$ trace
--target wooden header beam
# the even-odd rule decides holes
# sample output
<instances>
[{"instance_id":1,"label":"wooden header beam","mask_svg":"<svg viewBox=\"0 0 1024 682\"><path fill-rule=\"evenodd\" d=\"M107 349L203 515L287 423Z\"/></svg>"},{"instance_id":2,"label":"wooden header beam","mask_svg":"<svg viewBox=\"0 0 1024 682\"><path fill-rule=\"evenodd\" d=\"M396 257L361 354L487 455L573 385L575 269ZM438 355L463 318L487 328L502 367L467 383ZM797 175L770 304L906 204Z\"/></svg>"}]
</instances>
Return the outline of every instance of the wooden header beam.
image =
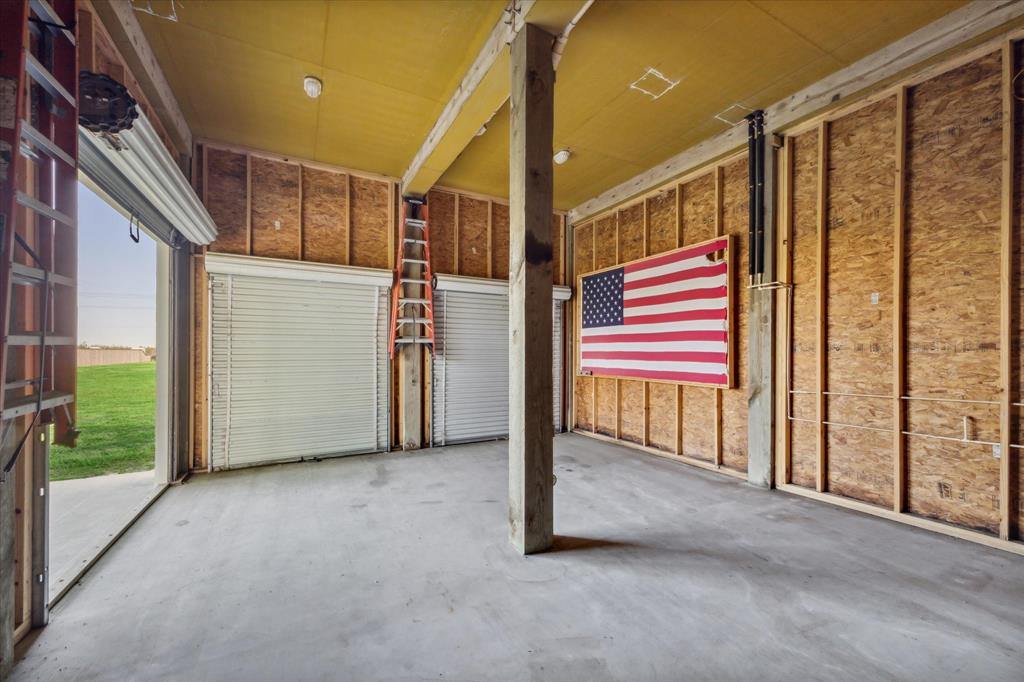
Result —
<instances>
[{"instance_id":1,"label":"wooden header beam","mask_svg":"<svg viewBox=\"0 0 1024 682\"><path fill-rule=\"evenodd\" d=\"M471 66L402 176L402 194L424 195L431 188L472 140L509 98L508 74L510 66L508 46L526 21L551 34L567 33L579 18L580 10L588 4L580 0L513 0L495 25ZM549 51L556 45L553 37Z\"/></svg>"},{"instance_id":2,"label":"wooden header beam","mask_svg":"<svg viewBox=\"0 0 1024 682\"><path fill-rule=\"evenodd\" d=\"M976 0L818 82L766 108L765 117L769 131L777 131L817 113L843 99L883 85L907 71L950 50L983 38L991 31L1024 17L1024 3L1013 0ZM710 163L738 150L747 142L746 126L736 126L683 151L652 168L580 204L569 212L570 224L574 224L651 190L701 166Z\"/></svg>"},{"instance_id":3,"label":"wooden header beam","mask_svg":"<svg viewBox=\"0 0 1024 682\"><path fill-rule=\"evenodd\" d=\"M185 154L192 155L192 135L184 116L139 22L130 0L104 0L89 3L102 23L156 111L176 146Z\"/></svg>"}]
</instances>

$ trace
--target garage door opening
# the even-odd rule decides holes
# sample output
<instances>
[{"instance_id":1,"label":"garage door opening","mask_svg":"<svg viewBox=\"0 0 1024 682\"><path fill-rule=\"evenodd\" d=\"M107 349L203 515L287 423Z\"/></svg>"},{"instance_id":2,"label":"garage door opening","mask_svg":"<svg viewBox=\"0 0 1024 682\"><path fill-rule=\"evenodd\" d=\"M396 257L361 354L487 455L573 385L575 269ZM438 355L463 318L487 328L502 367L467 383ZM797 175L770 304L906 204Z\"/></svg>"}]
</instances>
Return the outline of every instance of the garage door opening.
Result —
<instances>
[{"instance_id":1,"label":"garage door opening","mask_svg":"<svg viewBox=\"0 0 1024 682\"><path fill-rule=\"evenodd\" d=\"M142 230L129 233L128 220L107 202L80 183L79 188L79 279L77 373L77 444L74 448L52 445L50 460L50 599L60 595L150 501L164 483L155 470L157 398L157 340L157 243Z\"/></svg>"}]
</instances>

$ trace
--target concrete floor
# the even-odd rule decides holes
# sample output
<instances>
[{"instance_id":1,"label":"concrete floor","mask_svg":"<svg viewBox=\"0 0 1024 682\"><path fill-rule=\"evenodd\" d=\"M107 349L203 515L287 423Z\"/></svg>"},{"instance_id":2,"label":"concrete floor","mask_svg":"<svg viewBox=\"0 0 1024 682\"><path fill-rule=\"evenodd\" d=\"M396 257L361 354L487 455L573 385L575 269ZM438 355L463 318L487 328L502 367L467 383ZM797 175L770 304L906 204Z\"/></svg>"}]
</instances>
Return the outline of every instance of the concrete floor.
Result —
<instances>
[{"instance_id":1,"label":"concrete floor","mask_svg":"<svg viewBox=\"0 0 1024 682\"><path fill-rule=\"evenodd\" d=\"M59 593L99 552L153 496L158 490L154 481L154 471L117 474L78 479L50 482L50 598Z\"/></svg>"},{"instance_id":2,"label":"concrete floor","mask_svg":"<svg viewBox=\"0 0 1024 682\"><path fill-rule=\"evenodd\" d=\"M754 489L739 481L575 435L556 438L556 552L523 559L506 542L506 443L490 443L403 454L356 457L203 476L168 491L55 609L50 625L24 647L13 680L223 681L302 680L867 680L1022 680L1024 672L1024 559L1006 553L782 493Z\"/></svg>"}]
</instances>

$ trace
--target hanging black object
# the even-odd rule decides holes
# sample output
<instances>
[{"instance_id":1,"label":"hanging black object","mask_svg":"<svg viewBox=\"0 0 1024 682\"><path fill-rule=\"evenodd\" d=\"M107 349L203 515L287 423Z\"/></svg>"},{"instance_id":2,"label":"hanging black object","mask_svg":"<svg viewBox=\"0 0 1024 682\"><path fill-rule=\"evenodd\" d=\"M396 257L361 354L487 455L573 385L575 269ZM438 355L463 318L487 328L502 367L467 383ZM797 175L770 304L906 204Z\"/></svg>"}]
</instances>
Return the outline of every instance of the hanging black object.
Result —
<instances>
[{"instance_id":1,"label":"hanging black object","mask_svg":"<svg viewBox=\"0 0 1024 682\"><path fill-rule=\"evenodd\" d=\"M745 117L748 124L748 274L751 284L764 273L764 205L765 155L764 114L763 110L756 110Z\"/></svg>"},{"instance_id":2,"label":"hanging black object","mask_svg":"<svg viewBox=\"0 0 1024 682\"><path fill-rule=\"evenodd\" d=\"M115 133L130 129L139 114L136 100L130 95L126 87L107 75L83 71L79 75L79 124L94 133Z\"/></svg>"}]
</instances>

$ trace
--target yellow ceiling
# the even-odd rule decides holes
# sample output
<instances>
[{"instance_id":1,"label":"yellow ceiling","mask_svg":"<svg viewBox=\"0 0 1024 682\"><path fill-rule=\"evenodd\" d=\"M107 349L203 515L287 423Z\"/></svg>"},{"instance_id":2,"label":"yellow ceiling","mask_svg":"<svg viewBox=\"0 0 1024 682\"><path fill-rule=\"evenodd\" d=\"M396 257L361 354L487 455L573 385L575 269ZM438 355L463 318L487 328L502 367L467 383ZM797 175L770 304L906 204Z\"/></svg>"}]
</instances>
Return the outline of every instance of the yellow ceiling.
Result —
<instances>
[{"instance_id":1,"label":"yellow ceiling","mask_svg":"<svg viewBox=\"0 0 1024 682\"><path fill-rule=\"evenodd\" d=\"M734 1L642 2L597 0L571 35L557 74L555 104L555 149L570 148L574 155L566 165L555 167L555 205L569 209L727 128L713 117L734 103L761 109L860 59L962 5L959 0L924 2L882 0L850 2L794 1ZM491 122L485 135L475 138L439 181L444 185L469 188L482 193L508 195L508 105ZM629 87L650 66L679 84L656 101Z\"/></svg>"},{"instance_id":2,"label":"yellow ceiling","mask_svg":"<svg viewBox=\"0 0 1024 682\"><path fill-rule=\"evenodd\" d=\"M502 12L504 0L382 0L333 2L326 0L190 0L178 6L178 23L139 13L139 18L195 135L400 177ZM566 210L726 128L713 116L736 102L755 109L771 104L965 4L961 0L824 2L816 0L715 0L678 2L597 0L571 35L557 74L554 146L571 148L574 158L555 169L555 205ZM508 116L507 104L443 175L441 184L487 194L507 196ZM680 83L657 101L629 87L650 66ZM309 73L325 81L322 98L314 101L303 95L301 81Z\"/></svg>"},{"instance_id":3,"label":"yellow ceiling","mask_svg":"<svg viewBox=\"0 0 1024 682\"><path fill-rule=\"evenodd\" d=\"M178 22L136 13L195 136L396 176L402 174L504 9L504 0L431 0L377 0L334 2L327 0L188 0L177 5ZM301 82L306 75L317 75L324 82L323 95L315 101L304 94ZM154 10L166 14L170 7L168 0L153 0Z\"/></svg>"}]
</instances>

